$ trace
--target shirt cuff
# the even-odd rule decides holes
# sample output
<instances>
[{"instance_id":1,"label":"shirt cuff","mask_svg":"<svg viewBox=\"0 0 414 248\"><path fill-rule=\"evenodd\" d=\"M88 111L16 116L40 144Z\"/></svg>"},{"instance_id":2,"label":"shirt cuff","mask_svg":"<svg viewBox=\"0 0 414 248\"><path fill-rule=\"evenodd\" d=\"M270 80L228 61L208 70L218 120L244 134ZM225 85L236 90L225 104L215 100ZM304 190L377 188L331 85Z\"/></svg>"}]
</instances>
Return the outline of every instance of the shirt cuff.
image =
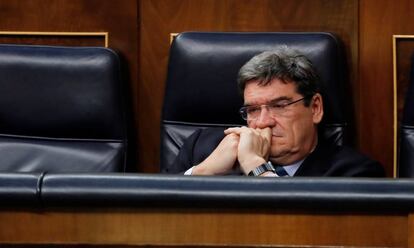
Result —
<instances>
[{"instance_id":1,"label":"shirt cuff","mask_svg":"<svg viewBox=\"0 0 414 248\"><path fill-rule=\"evenodd\" d=\"M194 166L190 168L183 174L186 175L192 175L193 168Z\"/></svg>"},{"instance_id":2,"label":"shirt cuff","mask_svg":"<svg viewBox=\"0 0 414 248\"><path fill-rule=\"evenodd\" d=\"M266 177L279 177L277 174L270 171L266 172L261 176Z\"/></svg>"}]
</instances>

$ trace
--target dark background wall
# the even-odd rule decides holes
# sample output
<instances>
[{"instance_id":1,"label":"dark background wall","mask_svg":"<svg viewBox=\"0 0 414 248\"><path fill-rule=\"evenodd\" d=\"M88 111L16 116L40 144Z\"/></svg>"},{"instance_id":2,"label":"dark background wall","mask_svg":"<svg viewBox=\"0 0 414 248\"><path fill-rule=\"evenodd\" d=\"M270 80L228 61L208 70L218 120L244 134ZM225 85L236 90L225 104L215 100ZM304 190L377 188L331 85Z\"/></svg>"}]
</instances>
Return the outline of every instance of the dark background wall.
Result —
<instances>
[{"instance_id":1,"label":"dark background wall","mask_svg":"<svg viewBox=\"0 0 414 248\"><path fill-rule=\"evenodd\" d=\"M137 158L131 167L143 172L158 172L159 156L160 119L170 40L170 34L185 31L318 31L331 32L338 36L344 45L349 74L350 92L354 113L355 146L362 152L383 163L390 177L393 173L394 153L393 96L392 34L414 34L414 26L409 15L414 11L414 4L409 0L388 1L384 0L256 0L125 0L112 1L91 0L0 0L0 31L87 32L109 32L109 47L119 52L125 61L127 77L130 83L130 92L136 131L133 137ZM0 43L18 43L80 45L103 45L102 40L98 37L62 37L14 36L0 35Z\"/></svg>"}]
</instances>

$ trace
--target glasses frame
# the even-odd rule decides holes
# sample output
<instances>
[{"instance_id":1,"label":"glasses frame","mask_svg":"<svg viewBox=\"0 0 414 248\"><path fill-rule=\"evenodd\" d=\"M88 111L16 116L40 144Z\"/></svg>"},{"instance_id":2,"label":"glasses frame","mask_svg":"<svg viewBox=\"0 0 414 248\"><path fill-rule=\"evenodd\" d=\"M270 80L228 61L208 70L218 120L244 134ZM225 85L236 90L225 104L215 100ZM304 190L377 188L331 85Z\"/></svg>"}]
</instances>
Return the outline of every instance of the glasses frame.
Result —
<instances>
[{"instance_id":1,"label":"glasses frame","mask_svg":"<svg viewBox=\"0 0 414 248\"><path fill-rule=\"evenodd\" d=\"M268 103L266 104L262 104L254 105L244 106L240 108L239 112L242 118L243 119L247 121L255 120L258 118L253 119L249 119L247 113L247 109L251 107L260 107L260 109L265 106L267 107L272 103ZM289 106L296 103L301 101L307 99L307 97L302 97L302 98L283 104L281 104L280 108L283 109L284 109Z\"/></svg>"}]
</instances>

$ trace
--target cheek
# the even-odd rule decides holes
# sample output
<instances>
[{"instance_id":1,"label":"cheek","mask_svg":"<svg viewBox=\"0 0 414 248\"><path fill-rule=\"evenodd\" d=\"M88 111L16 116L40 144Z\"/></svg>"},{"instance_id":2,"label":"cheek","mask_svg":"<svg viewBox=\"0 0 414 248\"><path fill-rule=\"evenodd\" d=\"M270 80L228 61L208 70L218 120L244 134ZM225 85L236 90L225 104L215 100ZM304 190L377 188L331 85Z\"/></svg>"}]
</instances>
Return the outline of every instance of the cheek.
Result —
<instances>
[{"instance_id":1,"label":"cheek","mask_svg":"<svg viewBox=\"0 0 414 248\"><path fill-rule=\"evenodd\" d=\"M276 126L273 131L275 135L276 136L272 136L272 143L276 146L285 146L291 144L294 139L294 132L293 127L294 129L294 123L291 122L286 120L284 121L280 120Z\"/></svg>"},{"instance_id":2,"label":"cheek","mask_svg":"<svg viewBox=\"0 0 414 248\"><path fill-rule=\"evenodd\" d=\"M310 133L312 133L313 129L313 124L312 119L306 118L299 120L292 124L291 131L292 134L296 143L300 143L307 139L308 138Z\"/></svg>"},{"instance_id":3,"label":"cheek","mask_svg":"<svg viewBox=\"0 0 414 248\"><path fill-rule=\"evenodd\" d=\"M292 116L292 118L288 119L285 120L280 122L280 129L283 133L283 142L286 144L296 145L301 143L305 138L306 140L307 135L311 130L311 128L313 124L311 119L306 116L302 115L298 115L296 116Z\"/></svg>"},{"instance_id":4,"label":"cheek","mask_svg":"<svg viewBox=\"0 0 414 248\"><path fill-rule=\"evenodd\" d=\"M256 128L255 122L251 121L247 121L247 126L251 128Z\"/></svg>"}]
</instances>

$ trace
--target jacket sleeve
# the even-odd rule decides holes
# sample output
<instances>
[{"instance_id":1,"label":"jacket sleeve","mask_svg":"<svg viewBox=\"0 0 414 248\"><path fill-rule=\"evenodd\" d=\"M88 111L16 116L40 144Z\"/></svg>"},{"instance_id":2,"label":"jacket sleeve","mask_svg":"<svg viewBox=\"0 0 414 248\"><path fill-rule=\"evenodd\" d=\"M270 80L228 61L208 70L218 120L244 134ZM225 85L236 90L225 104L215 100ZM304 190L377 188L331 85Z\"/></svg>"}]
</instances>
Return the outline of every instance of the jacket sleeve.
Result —
<instances>
[{"instance_id":1,"label":"jacket sleeve","mask_svg":"<svg viewBox=\"0 0 414 248\"><path fill-rule=\"evenodd\" d=\"M201 130L196 130L190 137L186 139L177 156L173 163L165 170L167 171L165 172L174 174L179 173L183 173L194 165L193 162L193 150L201 132Z\"/></svg>"},{"instance_id":2,"label":"jacket sleeve","mask_svg":"<svg viewBox=\"0 0 414 248\"><path fill-rule=\"evenodd\" d=\"M201 129L196 131L186 140L181 148L179 153L169 169L166 171L169 173L179 173L184 174L184 172L193 166L198 164L205 160L214 150L220 142L224 137L224 127L213 127L211 128Z\"/></svg>"}]
</instances>

